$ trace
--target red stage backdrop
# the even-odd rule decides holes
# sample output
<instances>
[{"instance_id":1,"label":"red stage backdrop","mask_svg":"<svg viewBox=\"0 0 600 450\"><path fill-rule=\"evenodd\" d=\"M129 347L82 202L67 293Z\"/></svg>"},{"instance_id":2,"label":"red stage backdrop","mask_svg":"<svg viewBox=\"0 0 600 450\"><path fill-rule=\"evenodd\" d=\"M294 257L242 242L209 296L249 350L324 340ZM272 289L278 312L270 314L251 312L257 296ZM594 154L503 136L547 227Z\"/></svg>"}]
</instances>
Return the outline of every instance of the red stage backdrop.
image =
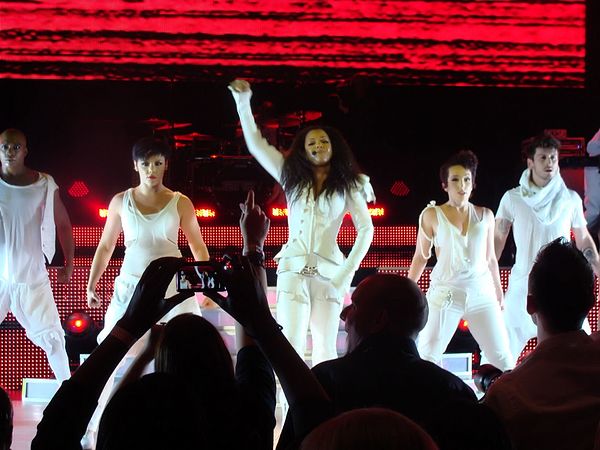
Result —
<instances>
[{"instance_id":1,"label":"red stage backdrop","mask_svg":"<svg viewBox=\"0 0 600 450\"><path fill-rule=\"evenodd\" d=\"M67 0L25 0L20 1L0 1L0 76L7 78L143 80L193 80L236 75L289 82L289 77L301 77L306 80L334 81L358 72L396 84L425 85L531 87L584 87L585 0L430 1L330 0L311 1L257 0L109 0L101 1Z\"/></svg>"}]
</instances>

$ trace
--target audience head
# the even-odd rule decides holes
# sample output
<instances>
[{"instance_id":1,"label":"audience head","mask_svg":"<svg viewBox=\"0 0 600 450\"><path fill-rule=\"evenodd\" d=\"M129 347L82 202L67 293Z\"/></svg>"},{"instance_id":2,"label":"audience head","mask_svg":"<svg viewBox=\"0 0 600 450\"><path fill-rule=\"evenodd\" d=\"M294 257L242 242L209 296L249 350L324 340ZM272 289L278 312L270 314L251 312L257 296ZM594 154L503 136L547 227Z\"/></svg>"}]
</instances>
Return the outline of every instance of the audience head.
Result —
<instances>
[{"instance_id":1,"label":"audience head","mask_svg":"<svg viewBox=\"0 0 600 450\"><path fill-rule=\"evenodd\" d=\"M217 386L214 384L233 383L234 377L234 371L231 356L219 332L212 324L202 317L191 314L183 314L173 318L165 326L156 353L155 365L156 371L172 374L188 380L195 385L199 384L211 389Z\"/></svg>"},{"instance_id":2,"label":"audience head","mask_svg":"<svg viewBox=\"0 0 600 450\"><path fill-rule=\"evenodd\" d=\"M149 136L140 139L134 143L132 150L132 161L144 160L152 156L164 156L165 160L169 159L171 155L171 148L167 142L163 139L155 136Z\"/></svg>"},{"instance_id":3,"label":"audience head","mask_svg":"<svg viewBox=\"0 0 600 450\"><path fill-rule=\"evenodd\" d=\"M340 316L345 322L345 326L348 333L348 352L352 351L367 337L375 334L386 333L415 339L426 323L428 314L428 308L425 296L416 283L405 277L393 274L377 274L364 279L357 287L352 295L352 303L344 308Z\"/></svg>"},{"instance_id":4,"label":"audience head","mask_svg":"<svg viewBox=\"0 0 600 450\"><path fill-rule=\"evenodd\" d=\"M7 450L11 449L13 428L13 410L11 401L7 393L0 386L0 450Z\"/></svg>"},{"instance_id":5,"label":"audience head","mask_svg":"<svg viewBox=\"0 0 600 450\"><path fill-rule=\"evenodd\" d=\"M200 426L204 421L199 402L195 400L194 393L189 389L188 384L171 375L162 373L153 373L124 386L116 392L108 404L102 416L98 433L97 450L165 449L171 448L189 450L203 448L204 439Z\"/></svg>"},{"instance_id":6,"label":"audience head","mask_svg":"<svg viewBox=\"0 0 600 450\"><path fill-rule=\"evenodd\" d=\"M461 401L450 401L434 410L424 425L441 450L511 450L512 446L510 438L503 424L491 409L485 405L473 402Z\"/></svg>"},{"instance_id":7,"label":"audience head","mask_svg":"<svg viewBox=\"0 0 600 450\"><path fill-rule=\"evenodd\" d=\"M418 425L398 412L380 408L366 408L353 410L342 414L323 423L313 430L302 442L300 450L393 450L400 449L423 450L437 450L438 448L431 437Z\"/></svg>"},{"instance_id":8,"label":"audience head","mask_svg":"<svg viewBox=\"0 0 600 450\"><path fill-rule=\"evenodd\" d=\"M595 302L594 293L594 276L591 266L581 252L571 243L562 238L558 238L541 249L537 257L529 276L529 293L527 301L527 310L533 317L538 327L543 326L546 332L551 334L579 330L585 318Z\"/></svg>"}]
</instances>

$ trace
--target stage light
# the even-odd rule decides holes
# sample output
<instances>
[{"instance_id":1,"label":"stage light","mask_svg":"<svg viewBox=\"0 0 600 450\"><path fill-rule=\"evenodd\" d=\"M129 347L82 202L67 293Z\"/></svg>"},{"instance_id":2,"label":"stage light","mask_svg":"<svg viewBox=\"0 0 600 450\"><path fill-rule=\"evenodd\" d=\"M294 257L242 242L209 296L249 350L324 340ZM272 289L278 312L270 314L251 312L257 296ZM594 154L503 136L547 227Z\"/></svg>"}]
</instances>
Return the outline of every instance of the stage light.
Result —
<instances>
[{"instance_id":1,"label":"stage light","mask_svg":"<svg viewBox=\"0 0 600 450\"><path fill-rule=\"evenodd\" d=\"M461 319L458 325L458 329L461 331L465 332L469 331L468 322L467 320L463 319Z\"/></svg>"},{"instance_id":2,"label":"stage light","mask_svg":"<svg viewBox=\"0 0 600 450\"><path fill-rule=\"evenodd\" d=\"M381 207L370 207L369 210L370 215L375 218L384 217L386 213L385 208Z\"/></svg>"},{"instance_id":3,"label":"stage light","mask_svg":"<svg viewBox=\"0 0 600 450\"><path fill-rule=\"evenodd\" d=\"M62 325L64 329L67 334L76 335L81 335L89 331L93 327L95 326L91 317L86 313L82 311L75 311L69 315Z\"/></svg>"},{"instance_id":4,"label":"stage light","mask_svg":"<svg viewBox=\"0 0 600 450\"><path fill-rule=\"evenodd\" d=\"M71 197L76 198L80 198L84 197L88 195L90 191L85 182L79 180L75 180L68 190L68 193Z\"/></svg>"},{"instance_id":5,"label":"stage light","mask_svg":"<svg viewBox=\"0 0 600 450\"><path fill-rule=\"evenodd\" d=\"M197 218L206 219L212 219L216 218L216 210L213 208L207 207L203 207L205 208L197 208L195 209L195 213Z\"/></svg>"},{"instance_id":6,"label":"stage light","mask_svg":"<svg viewBox=\"0 0 600 450\"><path fill-rule=\"evenodd\" d=\"M106 219L108 215L108 209L106 208L99 208L98 211L98 216L101 218Z\"/></svg>"},{"instance_id":7,"label":"stage light","mask_svg":"<svg viewBox=\"0 0 600 450\"><path fill-rule=\"evenodd\" d=\"M81 354L89 354L97 347L97 338L99 330L91 317L85 311L74 311L67 317L63 323L63 328L65 331L66 349L70 362L71 368L76 368L79 364Z\"/></svg>"},{"instance_id":8,"label":"stage light","mask_svg":"<svg viewBox=\"0 0 600 450\"><path fill-rule=\"evenodd\" d=\"M274 218L278 219L283 218L288 216L288 211L287 207L272 207L271 210L271 217Z\"/></svg>"}]
</instances>

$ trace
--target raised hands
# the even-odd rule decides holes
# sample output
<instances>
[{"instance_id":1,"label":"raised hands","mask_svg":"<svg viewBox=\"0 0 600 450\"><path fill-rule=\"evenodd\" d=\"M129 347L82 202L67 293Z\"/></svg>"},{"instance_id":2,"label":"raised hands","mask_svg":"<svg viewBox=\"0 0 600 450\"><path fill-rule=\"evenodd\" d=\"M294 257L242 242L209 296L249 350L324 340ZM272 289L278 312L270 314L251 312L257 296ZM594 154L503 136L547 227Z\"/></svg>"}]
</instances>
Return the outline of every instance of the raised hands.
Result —
<instances>
[{"instance_id":1,"label":"raised hands","mask_svg":"<svg viewBox=\"0 0 600 450\"><path fill-rule=\"evenodd\" d=\"M134 337L139 338L161 318L177 305L194 294L181 292L167 299L164 298L168 287L177 271L185 262L182 258L168 257L162 257L151 262L142 275L138 283L125 313L118 323L119 327L125 330Z\"/></svg>"}]
</instances>

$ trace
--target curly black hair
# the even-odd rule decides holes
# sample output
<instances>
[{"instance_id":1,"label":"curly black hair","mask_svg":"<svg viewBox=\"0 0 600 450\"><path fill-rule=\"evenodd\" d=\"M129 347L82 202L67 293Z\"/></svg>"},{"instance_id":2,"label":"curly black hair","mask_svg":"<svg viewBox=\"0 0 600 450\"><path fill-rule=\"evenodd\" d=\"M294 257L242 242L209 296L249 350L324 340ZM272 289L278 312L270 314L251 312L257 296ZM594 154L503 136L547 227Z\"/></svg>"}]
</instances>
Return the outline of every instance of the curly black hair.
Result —
<instances>
[{"instance_id":1,"label":"curly black hair","mask_svg":"<svg viewBox=\"0 0 600 450\"><path fill-rule=\"evenodd\" d=\"M357 187L359 170L349 145L337 129L327 126L309 126L299 131L295 137L290 148L290 153L285 159L282 171L282 185L288 197L294 200L298 200L303 190L313 185L313 167L306 154L305 147L306 136L310 131L319 129L325 131L330 138L332 149L332 157L330 163L330 170L323 187L323 192L328 199L336 193L344 195Z\"/></svg>"}]
</instances>

